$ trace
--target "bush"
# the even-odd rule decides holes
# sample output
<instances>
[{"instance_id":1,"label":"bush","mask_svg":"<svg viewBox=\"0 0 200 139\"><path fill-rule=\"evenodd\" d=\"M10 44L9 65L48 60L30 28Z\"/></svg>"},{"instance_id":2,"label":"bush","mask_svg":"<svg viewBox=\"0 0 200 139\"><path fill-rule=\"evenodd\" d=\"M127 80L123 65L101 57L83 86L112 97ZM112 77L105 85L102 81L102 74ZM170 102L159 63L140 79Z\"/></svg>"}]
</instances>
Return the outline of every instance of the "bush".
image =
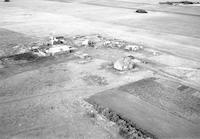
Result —
<instances>
[{"instance_id":1,"label":"bush","mask_svg":"<svg viewBox=\"0 0 200 139\"><path fill-rule=\"evenodd\" d=\"M137 9L136 12L139 13L148 13L146 10L142 9Z\"/></svg>"},{"instance_id":2,"label":"bush","mask_svg":"<svg viewBox=\"0 0 200 139\"><path fill-rule=\"evenodd\" d=\"M98 113L102 113L104 109L103 107L99 106L98 106L96 110L97 110Z\"/></svg>"},{"instance_id":3,"label":"bush","mask_svg":"<svg viewBox=\"0 0 200 139\"><path fill-rule=\"evenodd\" d=\"M87 115L92 118L95 118L96 117L96 113L93 111L87 111Z\"/></svg>"},{"instance_id":4,"label":"bush","mask_svg":"<svg viewBox=\"0 0 200 139\"><path fill-rule=\"evenodd\" d=\"M119 118L119 116L118 115L114 113L112 119L111 117L111 121L115 122L116 124L118 122Z\"/></svg>"},{"instance_id":5,"label":"bush","mask_svg":"<svg viewBox=\"0 0 200 139\"><path fill-rule=\"evenodd\" d=\"M121 136L126 137L129 132L127 127L123 126L120 126L119 133Z\"/></svg>"},{"instance_id":6,"label":"bush","mask_svg":"<svg viewBox=\"0 0 200 139\"><path fill-rule=\"evenodd\" d=\"M120 119L119 119L117 123L117 125L121 126L125 126L126 124L126 122L124 120Z\"/></svg>"},{"instance_id":7,"label":"bush","mask_svg":"<svg viewBox=\"0 0 200 139\"><path fill-rule=\"evenodd\" d=\"M107 118L108 118L109 110L108 108L105 108L102 112L103 115Z\"/></svg>"}]
</instances>

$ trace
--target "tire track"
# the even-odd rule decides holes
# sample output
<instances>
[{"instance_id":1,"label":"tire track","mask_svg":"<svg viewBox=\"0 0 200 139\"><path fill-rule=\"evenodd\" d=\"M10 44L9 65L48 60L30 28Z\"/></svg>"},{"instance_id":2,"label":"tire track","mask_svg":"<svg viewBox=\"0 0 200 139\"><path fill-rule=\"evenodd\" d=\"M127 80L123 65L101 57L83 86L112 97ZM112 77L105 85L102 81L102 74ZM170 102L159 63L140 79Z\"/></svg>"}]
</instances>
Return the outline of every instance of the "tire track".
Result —
<instances>
[{"instance_id":1,"label":"tire track","mask_svg":"<svg viewBox=\"0 0 200 139\"><path fill-rule=\"evenodd\" d=\"M57 91L44 93L43 94L33 95L25 97L14 99L2 102L0 102L0 105L4 105L5 104L17 102L26 100L35 98L49 95L58 94L63 93L65 91L74 91L77 89L72 88L70 89L62 90L58 91L60 90Z\"/></svg>"}]
</instances>

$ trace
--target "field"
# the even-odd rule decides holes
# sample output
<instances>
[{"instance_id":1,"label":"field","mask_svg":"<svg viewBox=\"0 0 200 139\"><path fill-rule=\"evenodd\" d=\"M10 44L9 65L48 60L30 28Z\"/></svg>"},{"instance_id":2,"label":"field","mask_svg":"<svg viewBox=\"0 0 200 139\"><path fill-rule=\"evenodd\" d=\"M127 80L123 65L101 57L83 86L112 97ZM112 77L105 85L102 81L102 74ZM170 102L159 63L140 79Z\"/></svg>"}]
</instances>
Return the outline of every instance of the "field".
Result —
<instances>
[{"instance_id":1,"label":"field","mask_svg":"<svg viewBox=\"0 0 200 139\"><path fill-rule=\"evenodd\" d=\"M191 95L197 91L193 89L186 87L181 87L184 89L180 91L180 84L172 82L163 79L147 78L139 81L101 92L90 97L87 101L92 104L96 103L117 112L120 115L122 115L127 118L134 122L139 127L148 131L154 135L159 138L199 138L199 131L198 133L199 125L199 98Z\"/></svg>"},{"instance_id":2,"label":"field","mask_svg":"<svg viewBox=\"0 0 200 139\"><path fill-rule=\"evenodd\" d=\"M160 5L158 0L103 0L99 1L91 0L11 0L11 2L0 2L0 120L0 138L5 139L46 139L60 139L64 138L75 139L122 139L119 126L94 110L93 102L110 109L135 123L140 128L147 131L159 138L169 137L180 138L199 138L200 106L200 40L199 36L200 10L198 6L178 6ZM32 46L50 47L47 43L50 36L61 36L67 40L67 44L76 48L75 52L50 55L44 57L32 55ZM119 59L130 55L140 61L133 69L126 71L119 71L113 68L113 64ZM142 46L141 50L135 51L125 50L126 45L133 45ZM94 41L93 47L81 45L86 40ZM148 14L141 14L134 11L139 8L147 10ZM87 54L88 58L83 58L82 54Z\"/></svg>"}]
</instances>

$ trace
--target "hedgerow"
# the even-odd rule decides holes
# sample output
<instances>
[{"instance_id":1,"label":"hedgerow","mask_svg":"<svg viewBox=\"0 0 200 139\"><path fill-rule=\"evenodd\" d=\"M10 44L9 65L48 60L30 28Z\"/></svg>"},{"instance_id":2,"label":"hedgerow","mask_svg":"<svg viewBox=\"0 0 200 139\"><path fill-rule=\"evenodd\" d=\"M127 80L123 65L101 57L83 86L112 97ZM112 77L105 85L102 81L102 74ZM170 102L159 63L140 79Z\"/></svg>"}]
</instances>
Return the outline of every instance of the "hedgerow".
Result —
<instances>
[{"instance_id":1,"label":"hedgerow","mask_svg":"<svg viewBox=\"0 0 200 139\"><path fill-rule=\"evenodd\" d=\"M115 123L119 126L119 134L126 139L152 139L157 138L148 132L138 127L137 126L134 122L128 119L127 119L111 110L112 109L106 108L95 103L94 103L92 104L95 110L100 114L104 115L106 118Z\"/></svg>"}]
</instances>

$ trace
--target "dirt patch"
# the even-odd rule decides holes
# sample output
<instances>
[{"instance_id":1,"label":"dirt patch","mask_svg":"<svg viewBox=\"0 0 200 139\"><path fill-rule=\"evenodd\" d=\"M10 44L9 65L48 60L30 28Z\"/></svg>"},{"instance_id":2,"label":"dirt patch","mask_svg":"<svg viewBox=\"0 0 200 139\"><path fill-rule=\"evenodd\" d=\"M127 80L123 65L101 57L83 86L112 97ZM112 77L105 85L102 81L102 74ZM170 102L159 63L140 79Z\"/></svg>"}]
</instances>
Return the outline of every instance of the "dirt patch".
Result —
<instances>
[{"instance_id":1,"label":"dirt patch","mask_svg":"<svg viewBox=\"0 0 200 139\"><path fill-rule=\"evenodd\" d=\"M87 74L82 77L82 78L86 83L88 85L105 86L109 84L108 83L105 77L102 77L98 75L92 75L87 73Z\"/></svg>"}]
</instances>

